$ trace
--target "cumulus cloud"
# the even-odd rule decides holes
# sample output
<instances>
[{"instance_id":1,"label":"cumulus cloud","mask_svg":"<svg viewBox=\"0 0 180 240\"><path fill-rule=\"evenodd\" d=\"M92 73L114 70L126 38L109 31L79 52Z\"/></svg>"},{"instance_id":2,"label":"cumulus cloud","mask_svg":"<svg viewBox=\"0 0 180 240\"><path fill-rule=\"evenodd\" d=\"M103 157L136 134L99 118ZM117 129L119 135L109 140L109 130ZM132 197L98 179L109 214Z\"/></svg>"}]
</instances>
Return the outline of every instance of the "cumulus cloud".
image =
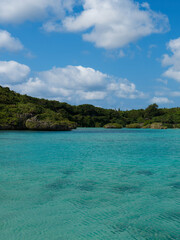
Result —
<instances>
[{"instance_id":1,"label":"cumulus cloud","mask_svg":"<svg viewBox=\"0 0 180 240\"><path fill-rule=\"evenodd\" d=\"M168 30L169 28L168 18L163 14L152 11L147 3L140 4L134 0L58 0L0 0L0 23L20 23L28 20L31 21L43 21L43 28L49 32L56 31L83 32L83 39L93 43L98 47L102 47L107 49L120 48L143 37L147 36L154 33L161 33ZM83 10L76 11L77 8Z\"/></svg>"},{"instance_id":2,"label":"cumulus cloud","mask_svg":"<svg viewBox=\"0 0 180 240\"><path fill-rule=\"evenodd\" d=\"M130 82L126 79L120 79L115 82L110 83L107 85L107 89L117 96L119 98L125 98L132 99L141 98L145 97L144 93L141 92L137 90L135 84Z\"/></svg>"},{"instance_id":3,"label":"cumulus cloud","mask_svg":"<svg viewBox=\"0 0 180 240\"><path fill-rule=\"evenodd\" d=\"M165 54L163 57L162 62L163 66L169 66L169 68L165 71L163 75L166 77L171 78L179 82L180 82L180 38L178 38L170 41L167 46L168 48L172 53L171 55Z\"/></svg>"},{"instance_id":4,"label":"cumulus cloud","mask_svg":"<svg viewBox=\"0 0 180 240\"><path fill-rule=\"evenodd\" d=\"M18 51L23 49L23 46L21 42L16 38L12 37L10 33L4 30L0 30L0 49L4 49L10 51Z\"/></svg>"},{"instance_id":5,"label":"cumulus cloud","mask_svg":"<svg viewBox=\"0 0 180 240\"><path fill-rule=\"evenodd\" d=\"M27 66L14 61L0 61L0 84L4 84L6 85L11 84L15 84L24 81L27 77L30 72L30 68Z\"/></svg>"},{"instance_id":6,"label":"cumulus cloud","mask_svg":"<svg viewBox=\"0 0 180 240\"><path fill-rule=\"evenodd\" d=\"M0 3L0 23L20 23L24 21L29 20L31 21L45 19L50 18L55 19L53 18L60 19L65 14L64 11L67 10L71 11L73 5L75 1L73 0L15 0L1 0Z\"/></svg>"},{"instance_id":7,"label":"cumulus cloud","mask_svg":"<svg viewBox=\"0 0 180 240\"><path fill-rule=\"evenodd\" d=\"M4 30L1 30L0 28L0 49L4 49L10 51L18 51L23 49L23 45L22 44L19 40L19 39L12 37L10 33Z\"/></svg>"},{"instance_id":8,"label":"cumulus cloud","mask_svg":"<svg viewBox=\"0 0 180 240\"><path fill-rule=\"evenodd\" d=\"M15 62L11 61L12 62L1 62L2 68L0 66L0 84L7 85L11 87L15 90L21 93L43 98L56 99L62 101L67 101L76 104L87 102L90 102L94 100L101 100L106 101L107 99L114 98L120 99L124 98L128 99L143 98L144 94L136 89L135 85L126 79L118 79L91 68L80 66L68 66L64 68L59 68L55 67L47 71L39 72L35 76L28 78L27 76L30 70L27 66L19 64Z\"/></svg>"},{"instance_id":9,"label":"cumulus cloud","mask_svg":"<svg viewBox=\"0 0 180 240\"><path fill-rule=\"evenodd\" d=\"M168 99L167 97L155 97L151 99L150 102L153 103L160 104L164 104L173 103L173 101Z\"/></svg>"},{"instance_id":10,"label":"cumulus cloud","mask_svg":"<svg viewBox=\"0 0 180 240\"><path fill-rule=\"evenodd\" d=\"M137 40L138 39L149 35L153 33L161 33L168 30L169 26L168 19L165 15L152 11L147 3L140 4L132 0L83 0L83 9L80 14L74 13L74 15L66 17L63 21L63 25L66 30L72 32L79 32L77 31L85 32L83 35L83 39L87 41L92 42L98 47L102 47L108 49L124 47L126 45ZM54 31L58 29L56 24ZM51 27L52 31L53 29L52 25Z\"/></svg>"},{"instance_id":11,"label":"cumulus cloud","mask_svg":"<svg viewBox=\"0 0 180 240\"><path fill-rule=\"evenodd\" d=\"M85 68L81 66L68 66L65 68L57 68L55 67L49 71L39 72L36 77L31 78L26 82L18 86L17 85L18 90L24 93L40 97L46 97L51 99L56 98L62 100L67 100L69 101L79 99L93 100L96 99L103 99L107 93L104 92L105 88L104 87L104 83L108 77L107 75L95 70L91 68Z\"/></svg>"}]
</instances>

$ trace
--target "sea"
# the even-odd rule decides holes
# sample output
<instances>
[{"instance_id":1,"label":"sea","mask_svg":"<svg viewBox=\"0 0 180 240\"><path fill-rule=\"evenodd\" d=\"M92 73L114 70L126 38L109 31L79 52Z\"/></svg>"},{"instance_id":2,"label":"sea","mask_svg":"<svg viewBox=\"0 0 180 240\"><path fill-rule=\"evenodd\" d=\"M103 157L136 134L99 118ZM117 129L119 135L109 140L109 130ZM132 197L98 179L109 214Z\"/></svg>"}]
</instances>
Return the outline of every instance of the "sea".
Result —
<instances>
[{"instance_id":1,"label":"sea","mask_svg":"<svg viewBox=\"0 0 180 240\"><path fill-rule=\"evenodd\" d=\"M161 130L149 129L114 129L92 128L79 128L73 131L65 132L7 131L0 131L0 240L180 240L180 130L176 129Z\"/></svg>"}]
</instances>

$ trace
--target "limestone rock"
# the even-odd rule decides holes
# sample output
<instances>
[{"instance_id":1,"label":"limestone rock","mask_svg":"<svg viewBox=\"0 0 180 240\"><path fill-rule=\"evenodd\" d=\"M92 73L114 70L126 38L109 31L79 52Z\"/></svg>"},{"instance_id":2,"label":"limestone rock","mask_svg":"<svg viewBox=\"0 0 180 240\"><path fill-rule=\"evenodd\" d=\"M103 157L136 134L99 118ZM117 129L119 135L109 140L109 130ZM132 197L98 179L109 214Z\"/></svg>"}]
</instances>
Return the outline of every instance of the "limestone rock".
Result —
<instances>
[{"instance_id":1,"label":"limestone rock","mask_svg":"<svg viewBox=\"0 0 180 240\"><path fill-rule=\"evenodd\" d=\"M25 124L27 129L31 130L46 131L68 131L72 130L75 126L72 126L74 125L67 122L57 123L56 123L46 120L38 120L36 116L29 119L27 119Z\"/></svg>"},{"instance_id":2,"label":"limestone rock","mask_svg":"<svg viewBox=\"0 0 180 240\"><path fill-rule=\"evenodd\" d=\"M105 125L104 124L104 128L114 128L119 129L123 127L121 124L115 123L109 123Z\"/></svg>"}]
</instances>

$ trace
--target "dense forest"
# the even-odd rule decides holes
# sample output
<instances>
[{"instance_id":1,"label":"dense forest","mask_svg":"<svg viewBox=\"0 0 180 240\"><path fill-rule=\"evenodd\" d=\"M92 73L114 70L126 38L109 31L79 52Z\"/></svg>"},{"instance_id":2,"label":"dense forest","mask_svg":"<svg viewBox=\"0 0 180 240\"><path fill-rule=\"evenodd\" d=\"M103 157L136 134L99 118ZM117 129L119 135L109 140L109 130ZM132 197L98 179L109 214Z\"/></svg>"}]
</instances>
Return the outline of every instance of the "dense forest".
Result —
<instances>
[{"instance_id":1,"label":"dense forest","mask_svg":"<svg viewBox=\"0 0 180 240\"><path fill-rule=\"evenodd\" d=\"M180 108L160 109L157 104L153 104L144 109L125 111L110 109L105 109L87 104L77 106L73 106L66 103L36 98L25 95L22 95L10 90L9 88L0 86L0 129L3 130L10 129L21 130L25 129L36 130L70 130L77 127L96 127L119 128L125 127L130 128L157 128L161 129L172 128L180 128Z\"/></svg>"}]
</instances>

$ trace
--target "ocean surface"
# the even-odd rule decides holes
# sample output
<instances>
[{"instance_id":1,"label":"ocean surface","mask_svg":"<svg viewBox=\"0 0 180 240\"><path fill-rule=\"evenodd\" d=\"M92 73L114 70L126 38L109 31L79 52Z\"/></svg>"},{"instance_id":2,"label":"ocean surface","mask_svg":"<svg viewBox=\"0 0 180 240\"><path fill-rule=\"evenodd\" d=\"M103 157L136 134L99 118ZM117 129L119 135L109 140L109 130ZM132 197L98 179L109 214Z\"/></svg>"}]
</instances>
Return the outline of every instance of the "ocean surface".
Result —
<instances>
[{"instance_id":1,"label":"ocean surface","mask_svg":"<svg viewBox=\"0 0 180 240\"><path fill-rule=\"evenodd\" d=\"M180 130L120 129L120 130L80 128L69 132L0 131L0 240L133 240L180 240L180 167Z\"/></svg>"}]
</instances>

